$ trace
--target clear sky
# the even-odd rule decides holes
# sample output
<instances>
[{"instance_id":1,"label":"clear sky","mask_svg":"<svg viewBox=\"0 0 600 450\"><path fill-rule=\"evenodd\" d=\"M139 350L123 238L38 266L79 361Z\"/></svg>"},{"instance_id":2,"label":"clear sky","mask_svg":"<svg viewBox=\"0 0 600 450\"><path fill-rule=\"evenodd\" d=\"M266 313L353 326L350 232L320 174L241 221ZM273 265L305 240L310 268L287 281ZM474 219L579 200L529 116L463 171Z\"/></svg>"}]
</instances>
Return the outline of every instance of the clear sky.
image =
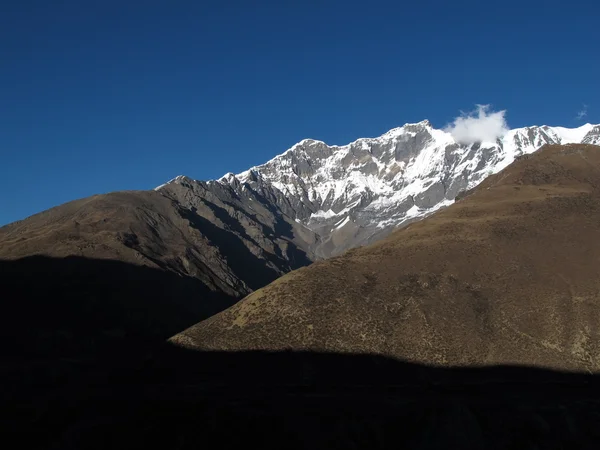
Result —
<instances>
[{"instance_id":1,"label":"clear sky","mask_svg":"<svg viewBox=\"0 0 600 450\"><path fill-rule=\"evenodd\" d=\"M332 144L345 144L359 137L377 136L391 128L428 118L435 127L443 127L462 110L471 110L477 102L506 110L510 127L540 124L571 126L600 122L600 3L596 0L417 1L209 0L182 1L4 0L0 6L0 224L11 222L72 199L117 190L152 188L182 173L196 179L218 178L228 171L239 172L269 159L304 138L317 138ZM577 114L585 110L588 114L578 120Z\"/></svg>"}]
</instances>

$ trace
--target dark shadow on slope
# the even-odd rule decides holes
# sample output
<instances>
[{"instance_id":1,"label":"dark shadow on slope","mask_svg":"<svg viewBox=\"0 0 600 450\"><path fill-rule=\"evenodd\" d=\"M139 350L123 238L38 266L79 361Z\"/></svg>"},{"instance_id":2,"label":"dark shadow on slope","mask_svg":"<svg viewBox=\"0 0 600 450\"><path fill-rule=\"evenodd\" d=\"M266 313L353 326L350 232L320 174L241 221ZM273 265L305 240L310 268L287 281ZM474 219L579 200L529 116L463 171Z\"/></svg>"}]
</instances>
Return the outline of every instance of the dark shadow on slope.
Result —
<instances>
[{"instance_id":1,"label":"dark shadow on slope","mask_svg":"<svg viewBox=\"0 0 600 450\"><path fill-rule=\"evenodd\" d=\"M235 232L255 245L260 245L249 235L248 235L245 229L238 220L232 217L227 210L203 198L201 202L211 209L216 218L228 226L230 230ZM261 233L264 235L268 235L267 228L257 221L255 217L249 216L255 221L257 225L261 226ZM241 214L246 214L233 206L233 205L228 204ZM197 211L193 207L192 211L197 214Z\"/></svg>"},{"instance_id":2,"label":"dark shadow on slope","mask_svg":"<svg viewBox=\"0 0 600 450\"><path fill-rule=\"evenodd\" d=\"M280 276L281 274L274 269L267 266L268 260L259 257L251 252L238 235L229 231L223 229L215 225L207 219L192 211L181 209L180 214L191 223L189 224L197 229L203 234L218 248L220 252L226 259L229 266L237 276L245 282L251 289L255 290L263 287ZM226 224L232 222L231 217Z\"/></svg>"},{"instance_id":3,"label":"dark shadow on slope","mask_svg":"<svg viewBox=\"0 0 600 450\"><path fill-rule=\"evenodd\" d=\"M70 258L63 260L39 257L0 263L2 360L0 364L0 433L6 442L15 442L20 449L195 449L199 448L324 449L535 449L596 449L600 441L600 380L598 376L562 373L548 370L518 367L443 369L389 359L380 356L299 352L195 352L159 342L180 320L184 327L193 322L186 297L201 287L179 276L121 263Z\"/></svg>"},{"instance_id":4,"label":"dark shadow on slope","mask_svg":"<svg viewBox=\"0 0 600 450\"><path fill-rule=\"evenodd\" d=\"M285 221L280 219L282 213L274 206L274 202L267 199L264 195L250 187L249 188L252 193L274 216L277 219L274 228L274 233L278 236L293 237L291 225Z\"/></svg>"},{"instance_id":5,"label":"dark shadow on slope","mask_svg":"<svg viewBox=\"0 0 600 450\"><path fill-rule=\"evenodd\" d=\"M287 221L283 220L281 211L276 207L274 205L275 201L268 200L265 196L248 185L246 185L247 187L260 203L270 211L275 216L275 222L273 230L274 235L285 239L289 239L288 255L287 256L291 263L291 268L295 269L309 265L313 262L307 256L305 252L300 249L291 241L294 237L293 228Z\"/></svg>"},{"instance_id":6,"label":"dark shadow on slope","mask_svg":"<svg viewBox=\"0 0 600 450\"><path fill-rule=\"evenodd\" d=\"M197 352L165 346L144 361L130 362L128 367L107 364L54 367L50 374L30 373L29 382L12 389L6 425L17 440L28 448L107 449L155 448L164 449L230 448L293 449L398 449L551 449L596 448L600 441L600 404L598 377L519 367L501 367L481 369L442 369L401 362L378 356L342 354L242 352L238 353Z\"/></svg>"},{"instance_id":7,"label":"dark shadow on slope","mask_svg":"<svg viewBox=\"0 0 600 450\"><path fill-rule=\"evenodd\" d=\"M61 357L79 358L114 352L128 347L141 348L155 345L179 331L232 305L237 299L211 291L199 280L166 271L109 260L97 260L80 257L54 258L35 256L13 261L0 261L0 348L5 359Z\"/></svg>"},{"instance_id":8,"label":"dark shadow on slope","mask_svg":"<svg viewBox=\"0 0 600 450\"><path fill-rule=\"evenodd\" d=\"M312 263L304 251L300 250L292 241L294 237L292 228L289 223L282 219L281 212L270 204L266 204L267 200L259 194L252 191L254 194L274 216L275 221L274 228L272 229L262 224L255 214L240 213L245 214L261 227L262 234L271 238L275 236L288 242L286 254L284 256L279 247L275 246L276 255L270 255L265 252L265 257L271 262L277 266L282 268L286 271L293 270L306 266ZM258 246L258 244L246 231L237 220L233 219L226 210L211 202L204 199L203 201L213 212L218 219L244 238L252 242ZM237 210L236 205L223 201L227 205Z\"/></svg>"}]
</instances>

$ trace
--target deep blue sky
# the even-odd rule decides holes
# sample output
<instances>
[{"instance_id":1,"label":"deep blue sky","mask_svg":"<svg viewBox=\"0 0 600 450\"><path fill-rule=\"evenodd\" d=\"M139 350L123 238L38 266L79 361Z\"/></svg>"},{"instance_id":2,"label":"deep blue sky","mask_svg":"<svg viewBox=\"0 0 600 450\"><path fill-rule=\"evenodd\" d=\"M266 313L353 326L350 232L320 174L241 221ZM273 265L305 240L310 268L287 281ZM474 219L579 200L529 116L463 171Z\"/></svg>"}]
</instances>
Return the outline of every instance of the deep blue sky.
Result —
<instances>
[{"instance_id":1,"label":"deep blue sky","mask_svg":"<svg viewBox=\"0 0 600 450\"><path fill-rule=\"evenodd\" d=\"M587 122L600 123L600 46L599 7L597 0L577 1L391 1L219 1L3 0L0 5L0 225L72 199L115 190L152 188L181 173L200 180L218 177L229 171L238 172L269 159L305 137L342 145L359 137L377 136L393 127L427 118L437 127L445 126L461 110L471 110L476 103L490 103L497 109L506 109L510 127L540 124L575 126ZM584 103L588 106L588 116L579 121L574 118Z\"/></svg>"}]
</instances>

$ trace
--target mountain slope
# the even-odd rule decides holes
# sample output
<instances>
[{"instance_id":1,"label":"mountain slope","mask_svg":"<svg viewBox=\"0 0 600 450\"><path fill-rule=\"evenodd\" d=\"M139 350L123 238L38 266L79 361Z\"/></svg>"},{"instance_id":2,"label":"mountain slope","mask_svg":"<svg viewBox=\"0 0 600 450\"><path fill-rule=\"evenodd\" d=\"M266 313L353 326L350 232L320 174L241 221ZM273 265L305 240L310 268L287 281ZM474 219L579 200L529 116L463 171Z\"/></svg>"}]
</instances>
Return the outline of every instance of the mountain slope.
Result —
<instances>
[{"instance_id":1,"label":"mountain slope","mask_svg":"<svg viewBox=\"0 0 600 450\"><path fill-rule=\"evenodd\" d=\"M452 203L459 192L474 187L489 175L497 172L523 154L530 154L545 144L600 143L600 126L589 124L573 129L559 127L537 126L512 130L494 142L481 142L468 144L457 142L450 132L434 129L427 120L394 129L377 138L360 139L345 146L330 146L320 141L305 139L271 161L237 175L230 173L208 185L207 189L227 185L243 200L248 190L259 193L264 206L277 211L291 223L295 222L315 233L317 239L308 246L311 259L327 258L354 247L380 239L399 226L421 218ZM183 180L189 185L196 183L184 177L180 177L156 189L162 190ZM245 201L246 209L251 205Z\"/></svg>"},{"instance_id":2,"label":"mountain slope","mask_svg":"<svg viewBox=\"0 0 600 450\"><path fill-rule=\"evenodd\" d=\"M116 260L156 268L199 279L210 289L234 297L244 295L278 277L283 273L307 263L302 252L285 239L284 232L280 231L281 237L273 241L265 238L274 223L263 224L264 217L241 224L217 203L211 203L206 198L196 197L193 206L184 207L176 198L179 185L159 193L151 191L120 192L95 196L71 202L36 215L22 221L0 228L0 259L15 259L38 254L54 257L76 256Z\"/></svg>"},{"instance_id":3,"label":"mountain slope","mask_svg":"<svg viewBox=\"0 0 600 450\"><path fill-rule=\"evenodd\" d=\"M424 363L450 365L495 364L521 364L598 371L600 367L599 327L600 271L600 147L588 145L548 145L535 154L524 157L485 181L456 204L424 220L397 231L384 240L293 272L249 296L229 309L175 336L171 341L187 347L207 349L300 349L378 353Z\"/></svg>"},{"instance_id":4,"label":"mountain slope","mask_svg":"<svg viewBox=\"0 0 600 450\"><path fill-rule=\"evenodd\" d=\"M90 355L97 351L115 351L127 346L161 342L186 327L224 309L240 298L291 270L309 262L302 251L286 238L287 230L271 213L265 212L244 220L236 216L236 210L212 197L194 198L194 207L186 208L176 200L179 185L160 192L153 191L121 192L96 196L68 203L4 227L0 228L0 288L3 310L1 325L4 353L18 357L28 354ZM14 336L23 335L16 346Z\"/></svg>"}]
</instances>

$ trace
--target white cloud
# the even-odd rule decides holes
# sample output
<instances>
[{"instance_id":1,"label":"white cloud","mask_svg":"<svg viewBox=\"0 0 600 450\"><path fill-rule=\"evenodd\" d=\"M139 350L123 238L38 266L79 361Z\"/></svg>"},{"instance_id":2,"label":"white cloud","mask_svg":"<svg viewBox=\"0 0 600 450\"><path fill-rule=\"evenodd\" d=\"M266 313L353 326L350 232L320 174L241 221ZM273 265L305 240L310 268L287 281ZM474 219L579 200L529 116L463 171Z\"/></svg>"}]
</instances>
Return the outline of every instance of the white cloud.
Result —
<instances>
[{"instance_id":1,"label":"white cloud","mask_svg":"<svg viewBox=\"0 0 600 450\"><path fill-rule=\"evenodd\" d=\"M576 118L577 120L581 120L585 117L587 116L587 112L588 106L584 104L581 110L577 113Z\"/></svg>"},{"instance_id":2,"label":"white cloud","mask_svg":"<svg viewBox=\"0 0 600 450\"><path fill-rule=\"evenodd\" d=\"M493 142L498 138L503 136L509 130L505 118L505 110L495 112L490 110L490 105L477 105L476 110L469 113L463 113L458 117L454 119L453 123L446 126L445 131L451 133L455 140L462 144L469 144L482 141Z\"/></svg>"}]
</instances>

